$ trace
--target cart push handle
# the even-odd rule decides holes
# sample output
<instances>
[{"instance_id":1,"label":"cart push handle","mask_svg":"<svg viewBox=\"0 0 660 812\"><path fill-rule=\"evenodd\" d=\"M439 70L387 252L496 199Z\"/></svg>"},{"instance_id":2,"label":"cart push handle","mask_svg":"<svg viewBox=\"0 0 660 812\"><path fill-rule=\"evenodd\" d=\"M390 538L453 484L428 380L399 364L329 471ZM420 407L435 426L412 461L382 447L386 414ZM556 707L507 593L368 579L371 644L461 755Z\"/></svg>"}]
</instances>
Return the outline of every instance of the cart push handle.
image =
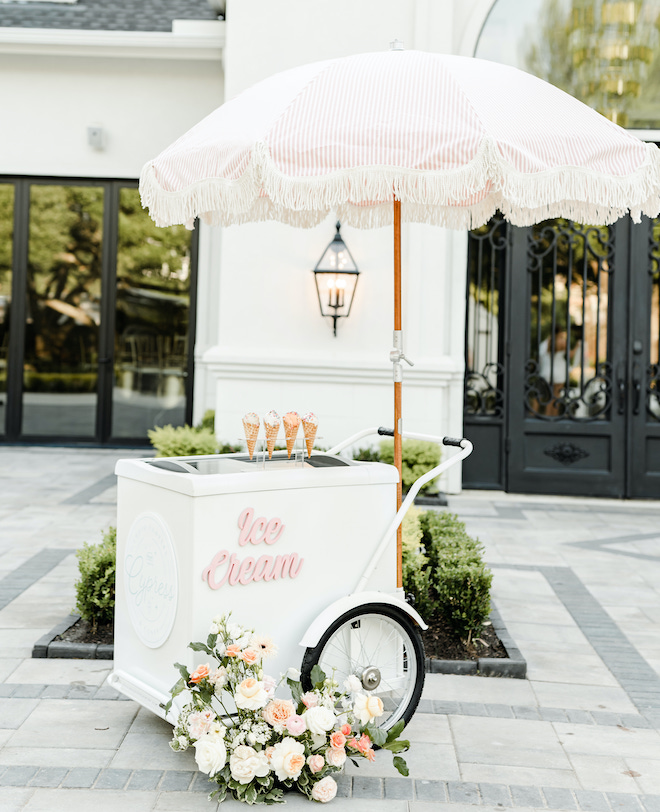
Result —
<instances>
[{"instance_id":1,"label":"cart push handle","mask_svg":"<svg viewBox=\"0 0 660 812\"><path fill-rule=\"evenodd\" d=\"M370 577L384 552L391 541L408 510L422 487L428 482L437 477L450 467L466 458L472 453L473 447L472 443L465 438L440 437L403 431L401 437L435 442L447 446L458 447L460 451L429 471L413 483L404 501L389 526L374 555L365 569L354 591L359 592L364 591ZM366 436L377 434L383 436L393 436L394 430L382 427L373 427L359 432L343 441L329 450L327 454L335 454Z\"/></svg>"}]
</instances>

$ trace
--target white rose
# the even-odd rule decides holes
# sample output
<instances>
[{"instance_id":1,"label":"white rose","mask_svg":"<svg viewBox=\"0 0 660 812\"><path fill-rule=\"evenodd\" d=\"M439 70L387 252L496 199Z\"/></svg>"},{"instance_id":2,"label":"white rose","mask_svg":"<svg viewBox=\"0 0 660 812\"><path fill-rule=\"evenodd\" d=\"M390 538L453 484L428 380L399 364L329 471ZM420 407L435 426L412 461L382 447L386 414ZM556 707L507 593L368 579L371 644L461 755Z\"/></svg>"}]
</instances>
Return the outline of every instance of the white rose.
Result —
<instances>
[{"instance_id":1,"label":"white rose","mask_svg":"<svg viewBox=\"0 0 660 812\"><path fill-rule=\"evenodd\" d=\"M351 674L343 683L345 690L350 693L359 693L362 689L362 685L360 680L355 675Z\"/></svg>"},{"instance_id":2,"label":"white rose","mask_svg":"<svg viewBox=\"0 0 660 812\"><path fill-rule=\"evenodd\" d=\"M307 709L302 716L305 720L309 731L314 734L323 735L334 727L336 719L332 710L323 706L318 706Z\"/></svg>"},{"instance_id":3,"label":"white rose","mask_svg":"<svg viewBox=\"0 0 660 812\"><path fill-rule=\"evenodd\" d=\"M326 803L332 800L335 796L337 792L337 785L333 778L329 776L326 776L314 785L311 792L312 799L322 803Z\"/></svg>"},{"instance_id":4,"label":"white rose","mask_svg":"<svg viewBox=\"0 0 660 812\"><path fill-rule=\"evenodd\" d=\"M255 776L262 777L266 776L269 771L269 765L267 757L263 751L257 751L253 748L245 745L239 745L235 749L230 757L229 763L232 778L242 784L248 784Z\"/></svg>"},{"instance_id":5,"label":"white rose","mask_svg":"<svg viewBox=\"0 0 660 812\"><path fill-rule=\"evenodd\" d=\"M209 681L215 686L216 690L221 688L227 683L228 677L227 670L223 665L212 671L209 676Z\"/></svg>"},{"instance_id":6,"label":"white rose","mask_svg":"<svg viewBox=\"0 0 660 812\"><path fill-rule=\"evenodd\" d=\"M221 737L213 734L205 734L193 744L195 751L195 759L200 770L211 777L220 771L225 766L227 753L224 741Z\"/></svg>"},{"instance_id":7,"label":"white rose","mask_svg":"<svg viewBox=\"0 0 660 812\"><path fill-rule=\"evenodd\" d=\"M347 757L344 749L338 749L330 747L325 754L325 758L328 765L335 767L341 767L345 762Z\"/></svg>"},{"instance_id":8,"label":"white rose","mask_svg":"<svg viewBox=\"0 0 660 812\"><path fill-rule=\"evenodd\" d=\"M306 762L305 755L305 749L303 744L290 737L286 737L274 746L270 755L270 761L278 779L283 781L289 779L297 780Z\"/></svg>"},{"instance_id":9,"label":"white rose","mask_svg":"<svg viewBox=\"0 0 660 812\"><path fill-rule=\"evenodd\" d=\"M268 693L264 688L263 683L252 678L249 678L242 681L237 687L234 699L237 708L244 710L249 710L254 711L262 708L268 703L269 699Z\"/></svg>"},{"instance_id":10,"label":"white rose","mask_svg":"<svg viewBox=\"0 0 660 812\"><path fill-rule=\"evenodd\" d=\"M364 694L358 694L355 698L354 706L353 710L362 725L366 725L370 720L383 714L384 710L382 701L379 697L373 696L368 696Z\"/></svg>"},{"instance_id":11,"label":"white rose","mask_svg":"<svg viewBox=\"0 0 660 812\"><path fill-rule=\"evenodd\" d=\"M300 680L301 673L299 670L293 667L287 669L286 675L289 680L296 681Z\"/></svg>"}]
</instances>

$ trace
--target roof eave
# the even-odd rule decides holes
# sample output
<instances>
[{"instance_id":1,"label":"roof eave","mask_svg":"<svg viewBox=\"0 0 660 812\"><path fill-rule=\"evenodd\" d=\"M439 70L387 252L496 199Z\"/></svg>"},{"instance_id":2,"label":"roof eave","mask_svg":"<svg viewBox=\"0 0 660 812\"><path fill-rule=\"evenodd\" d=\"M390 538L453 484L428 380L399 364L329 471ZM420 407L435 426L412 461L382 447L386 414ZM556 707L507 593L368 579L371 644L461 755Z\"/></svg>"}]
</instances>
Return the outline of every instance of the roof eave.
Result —
<instances>
[{"instance_id":1,"label":"roof eave","mask_svg":"<svg viewBox=\"0 0 660 812\"><path fill-rule=\"evenodd\" d=\"M27 28L9 27L0 27L0 54L19 54L94 57L124 57L177 60L221 61L225 40L225 21L182 21L174 20L172 32L157 32Z\"/></svg>"}]
</instances>

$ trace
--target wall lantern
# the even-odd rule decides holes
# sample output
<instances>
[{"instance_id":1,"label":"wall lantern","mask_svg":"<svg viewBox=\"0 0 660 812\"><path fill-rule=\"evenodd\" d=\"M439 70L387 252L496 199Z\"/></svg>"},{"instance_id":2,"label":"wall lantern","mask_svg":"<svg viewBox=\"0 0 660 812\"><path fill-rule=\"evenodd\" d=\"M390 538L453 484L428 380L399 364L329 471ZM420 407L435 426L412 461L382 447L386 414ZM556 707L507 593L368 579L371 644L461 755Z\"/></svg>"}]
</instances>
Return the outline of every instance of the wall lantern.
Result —
<instances>
[{"instance_id":1,"label":"wall lantern","mask_svg":"<svg viewBox=\"0 0 660 812\"><path fill-rule=\"evenodd\" d=\"M359 274L360 273L348 248L344 242L340 233L340 222L336 222L336 235L328 246L314 269L316 287L322 316L332 318L334 335L336 336L338 319L349 315L352 305Z\"/></svg>"}]
</instances>

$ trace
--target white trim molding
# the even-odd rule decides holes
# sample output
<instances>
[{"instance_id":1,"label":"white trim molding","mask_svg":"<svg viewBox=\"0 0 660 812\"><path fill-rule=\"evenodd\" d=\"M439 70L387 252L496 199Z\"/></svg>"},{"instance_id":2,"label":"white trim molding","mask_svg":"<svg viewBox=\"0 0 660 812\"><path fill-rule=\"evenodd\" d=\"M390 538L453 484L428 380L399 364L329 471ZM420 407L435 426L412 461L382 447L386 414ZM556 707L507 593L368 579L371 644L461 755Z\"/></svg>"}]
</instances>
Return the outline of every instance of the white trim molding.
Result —
<instances>
[{"instance_id":1,"label":"white trim molding","mask_svg":"<svg viewBox=\"0 0 660 812\"><path fill-rule=\"evenodd\" d=\"M276 381L280 383L303 383L310 386L317 383L339 383L383 386L392 383L392 367L386 362L364 362L297 358L269 358L261 354L257 357L224 355L218 347L212 347L195 360L211 374L222 380ZM415 362L415 368L404 370L404 386L425 388L429 386L445 387L454 382L463 380L464 370L456 364L452 358L445 356L431 362Z\"/></svg>"},{"instance_id":2,"label":"white trim molding","mask_svg":"<svg viewBox=\"0 0 660 812\"><path fill-rule=\"evenodd\" d=\"M195 25L182 25L187 22L174 20L172 32L155 32L26 28L10 27L0 27L0 54L54 55L63 56L165 59L170 60L221 61L225 42L225 21L195 21Z\"/></svg>"}]
</instances>

